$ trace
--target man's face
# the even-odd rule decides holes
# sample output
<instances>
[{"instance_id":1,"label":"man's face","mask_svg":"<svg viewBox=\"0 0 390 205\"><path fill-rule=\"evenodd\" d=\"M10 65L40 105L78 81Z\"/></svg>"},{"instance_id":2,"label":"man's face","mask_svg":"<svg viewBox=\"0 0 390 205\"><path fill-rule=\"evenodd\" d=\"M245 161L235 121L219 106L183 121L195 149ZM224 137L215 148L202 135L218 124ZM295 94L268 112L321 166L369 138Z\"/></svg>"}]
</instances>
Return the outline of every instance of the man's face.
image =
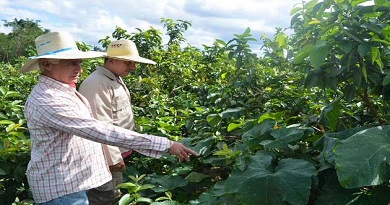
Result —
<instances>
[{"instance_id":1,"label":"man's face","mask_svg":"<svg viewBox=\"0 0 390 205\"><path fill-rule=\"evenodd\" d=\"M112 59L112 63L113 63L112 69L109 69L116 75L122 77L126 77L131 71L135 70L136 66L134 61L127 61L115 59Z\"/></svg>"},{"instance_id":2,"label":"man's face","mask_svg":"<svg viewBox=\"0 0 390 205\"><path fill-rule=\"evenodd\" d=\"M50 63L49 67L46 68L47 73L48 71L49 76L56 80L67 84L76 83L82 70L81 65L82 60L80 59L62 59L56 64Z\"/></svg>"}]
</instances>

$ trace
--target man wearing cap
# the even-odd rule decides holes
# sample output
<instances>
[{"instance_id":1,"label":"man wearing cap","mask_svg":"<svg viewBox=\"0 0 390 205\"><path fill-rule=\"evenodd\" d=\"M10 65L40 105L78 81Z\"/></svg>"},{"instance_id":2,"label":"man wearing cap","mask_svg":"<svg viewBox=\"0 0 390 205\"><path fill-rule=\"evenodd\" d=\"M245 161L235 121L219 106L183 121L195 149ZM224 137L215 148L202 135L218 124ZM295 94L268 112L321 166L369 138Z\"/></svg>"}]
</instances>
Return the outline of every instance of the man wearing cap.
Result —
<instances>
[{"instance_id":1,"label":"man wearing cap","mask_svg":"<svg viewBox=\"0 0 390 205\"><path fill-rule=\"evenodd\" d=\"M135 126L130 94L122 78L128 76L131 71L135 70L136 66L136 62L156 65L155 61L140 57L136 46L132 40L122 39L111 42L108 46L103 66L97 66L95 71L88 76L80 85L79 91L90 103L94 116L98 119L130 130L134 130ZM115 189L116 185L122 182L122 173L126 167L122 159L131 152L120 148L108 145L103 145L103 149L111 172L114 179L100 187L88 191L88 197L91 205L99 205L112 204L120 194L119 190Z\"/></svg>"},{"instance_id":2,"label":"man wearing cap","mask_svg":"<svg viewBox=\"0 0 390 205\"><path fill-rule=\"evenodd\" d=\"M39 69L41 73L37 84L33 89L26 102L24 112L31 139L31 159L28 165L26 173L28 181L35 203L52 205L57 204L88 204L86 191L109 182L112 178L103 153L102 144L122 147L126 149L134 149L145 155L157 158L161 156L164 151L178 156L179 161L189 160L189 155L198 155L197 153L181 144L161 137L139 133L100 121L94 118L87 99L77 92L75 87L81 71L81 60L87 58L103 57L106 53L94 52L83 52L78 49L72 37L67 32L52 32L37 37L35 42L38 55L32 57L21 67L21 72L25 72Z\"/></svg>"}]
</instances>

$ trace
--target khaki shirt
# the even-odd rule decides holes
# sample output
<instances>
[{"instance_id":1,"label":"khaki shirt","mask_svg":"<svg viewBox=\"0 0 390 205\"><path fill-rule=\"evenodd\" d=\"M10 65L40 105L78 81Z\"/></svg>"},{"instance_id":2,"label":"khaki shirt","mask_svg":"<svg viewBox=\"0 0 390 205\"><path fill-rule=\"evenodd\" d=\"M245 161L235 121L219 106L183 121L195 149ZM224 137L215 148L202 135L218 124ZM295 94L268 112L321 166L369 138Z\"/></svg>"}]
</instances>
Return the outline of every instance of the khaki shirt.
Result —
<instances>
[{"instance_id":1,"label":"khaki shirt","mask_svg":"<svg viewBox=\"0 0 390 205\"><path fill-rule=\"evenodd\" d=\"M120 77L115 76L112 72L105 68L100 66L97 66L95 71L88 76L81 84L78 91L86 98L87 98L91 106L92 112L95 118L120 127L132 130L135 129L133 111L131 105L131 100L130 93ZM114 165L118 163L122 160L121 152L124 152L128 150L120 150L120 148L108 145L103 145L103 149L108 165Z\"/></svg>"}]
</instances>

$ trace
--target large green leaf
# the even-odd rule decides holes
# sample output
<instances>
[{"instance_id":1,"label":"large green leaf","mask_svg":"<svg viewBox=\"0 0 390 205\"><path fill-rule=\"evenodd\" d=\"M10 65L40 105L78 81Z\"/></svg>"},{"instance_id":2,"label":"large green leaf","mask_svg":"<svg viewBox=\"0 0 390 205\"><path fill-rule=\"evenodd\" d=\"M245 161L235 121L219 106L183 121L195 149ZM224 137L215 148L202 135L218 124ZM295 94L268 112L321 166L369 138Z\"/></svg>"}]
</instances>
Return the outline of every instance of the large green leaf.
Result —
<instances>
[{"instance_id":1,"label":"large green leaf","mask_svg":"<svg viewBox=\"0 0 390 205\"><path fill-rule=\"evenodd\" d=\"M306 161L298 159L293 159L289 158L280 160L278 165L274 170L272 167L272 156L263 153L259 153L251 157L251 160L246 170L242 171L234 171L230 177L224 183L226 193L236 193L239 200L242 204L250 205L254 204L259 205L270 205L283 204L286 202L295 205L306 205L309 199L310 192L312 181L312 176L316 175L316 170L314 166Z\"/></svg>"},{"instance_id":2,"label":"large green leaf","mask_svg":"<svg viewBox=\"0 0 390 205\"><path fill-rule=\"evenodd\" d=\"M342 140L339 144L335 146L335 161L339 180L342 186L346 188L353 188L377 185L386 182L390 179L390 135L389 137L390 126L381 126L368 129L358 132L346 140Z\"/></svg>"},{"instance_id":3,"label":"large green leaf","mask_svg":"<svg viewBox=\"0 0 390 205\"><path fill-rule=\"evenodd\" d=\"M346 189L341 186L340 185L338 181L337 176L333 168L332 171L327 170L327 175L328 177L325 185L323 186L322 191L320 196L316 201L316 205L344 205L349 203L354 200L358 196L354 195L357 191L356 189Z\"/></svg>"},{"instance_id":4,"label":"large green leaf","mask_svg":"<svg viewBox=\"0 0 390 205\"><path fill-rule=\"evenodd\" d=\"M327 126L328 127L332 130L335 130L340 116L342 107L339 101L337 101L339 100L335 101L326 106L321 112L320 118L320 122Z\"/></svg>"},{"instance_id":5,"label":"large green leaf","mask_svg":"<svg viewBox=\"0 0 390 205\"><path fill-rule=\"evenodd\" d=\"M321 168L320 166L319 170L323 170L324 169L329 168L330 164L333 166L331 167L335 166L335 159L334 146L341 140L349 138L351 136L356 133L360 131L369 128L366 126L361 126L363 127L358 127L341 131L342 132L332 133L327 133L314 143L314 147L319 147L319 149L322 149L321 153L317 156L317 160L321 163Z\"/></svg>"},{"instance_id":6,"label":"large green leaf","mask_svg":"<svg viewBox=\"0 0 390 205\"><path fill-rule=\"evenodd\" d=\"M189 182L194 182L196 183L202 181L204 179L209 177L210 176L201 173L195 172L191 172L185 179Z\"/></svg>"},{"instance_id":7,"label":"large green leaf","mask_svg":"<svg viewBox=\"0 0 390 205\"><path fill-rule=\"evenodd\" d=\"M298 64L303 62L309 55L312 51L313 47L313 45L309 44L301 48L301 49L294 57L293 63Z\"/></svg>"},{"instance_id":8,"label":"large green leaf","mask_svg":"<svg viewBox=\"0 0 390 205\"><path fill-rule=\"evenodd\" d=\"M267 140L262 142L261 144L265 146L267 148L287 148L289 143L301 139L304 135L304 133L305 129L303 129L295 127L290 127L288 128L282 128L274 130L270 133L275 139L276 140Z\"/></svg>"},{"instance_id":9,"label":"large green leaf","mask_svg":"<svg viewBox=\"0 0 390 205\"><path fill-rule=\"evenodd\" d=\"M269 133L273 130L273 125L274 127L275 122L271 120L266 120L256 125L249 130L245 132L242 136L243 141L250 147L254 148L255 147L260 146L260 142L261 142L268 139L272 139L272 137Z\"/></svg>"},{"instance_id":10,"label":"large green leaf","mask_svg":"<svg viewBox=\"0 0 390 205\"><path fill-rule=\"evenodd\" d=\"M243 112L245 109L241 107L237 107L235 108L229 108L220 113L220 115L223 119L224 118L239 117Z\"/></svg>"},{"instance_id":11,"label":"large green leaf","mask_svg":"<svg viewBox=\"0 0 390 205\"><path fill-rule=\"evenodd\" d=\"M341 186L338 181L337 176L334 170L327 170L326 174L327 178L326 183L322 189L321 194L314 204L319 205L344 205L348 204L355 205L384 205L389 203L390 199L389 195L390 187L386 185L381 186L369 187L365 188L362 192L362 189L346 189Z\"/></svg>"},{"instance_id":12,"label":"large green leaf","mask_svg":"<svg viewBox=\"0 0 390 205\"><path fill-rule=\"evenodd\" d=\"M161 176L154 176L152 180L161 185L152 189L157 192L163 192L175 189L176 188L186 186L188 183L188 181L183 178L184 177L178 176L163 175Z\"/></svg>"},{"instance_id":13,"label":"large green leaf","mask_svg":"<svg viewBox=\"0 0 390 205\"><path fill-rule=\"evenodd\" d=\"M214 185L212 189L207 190L207 191L202 193L198 198L198 199L191 201L191 205L237 205L236 199L233 194L229 193L226 193L224 189L224 181L219 181Z\"/></svg>"},{"instance_id":14,"label":"large green leaf","mask_svg":"<svg viewBox=\"0 0 390 205\"><path fill-rule=\"evenodd\" d=\"M328 45L326 41L319 41L313 48L309 55L310 59L311 64L312 62L313 67L317 69L321 67L324 63L329 53L330 46Z\"/></svg>"}]
</instances>

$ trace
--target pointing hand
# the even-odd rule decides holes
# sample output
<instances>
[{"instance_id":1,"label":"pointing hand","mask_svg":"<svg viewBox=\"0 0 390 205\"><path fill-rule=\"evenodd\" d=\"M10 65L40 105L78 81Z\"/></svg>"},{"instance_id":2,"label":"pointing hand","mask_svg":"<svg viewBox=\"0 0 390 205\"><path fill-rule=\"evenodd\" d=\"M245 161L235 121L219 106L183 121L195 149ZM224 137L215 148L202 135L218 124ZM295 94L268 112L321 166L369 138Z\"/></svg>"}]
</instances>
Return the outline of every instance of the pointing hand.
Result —
<instances>
[{"instance_id":1,"label":"pointing hand","mask_svg":"<svg viewBox=\"0 0 390 205\"><path fill-rule=\"evenodd\" d=\"M187 161L190 161L189 156L191 155L198 156L200 155L196 152L188 148L181 143L177 142L171 141L171 145L169 149L168 148L168 153L172 155L176 155L178 158L180 163L181 162L184 160Z\"/></svg>"}]
</instances>

